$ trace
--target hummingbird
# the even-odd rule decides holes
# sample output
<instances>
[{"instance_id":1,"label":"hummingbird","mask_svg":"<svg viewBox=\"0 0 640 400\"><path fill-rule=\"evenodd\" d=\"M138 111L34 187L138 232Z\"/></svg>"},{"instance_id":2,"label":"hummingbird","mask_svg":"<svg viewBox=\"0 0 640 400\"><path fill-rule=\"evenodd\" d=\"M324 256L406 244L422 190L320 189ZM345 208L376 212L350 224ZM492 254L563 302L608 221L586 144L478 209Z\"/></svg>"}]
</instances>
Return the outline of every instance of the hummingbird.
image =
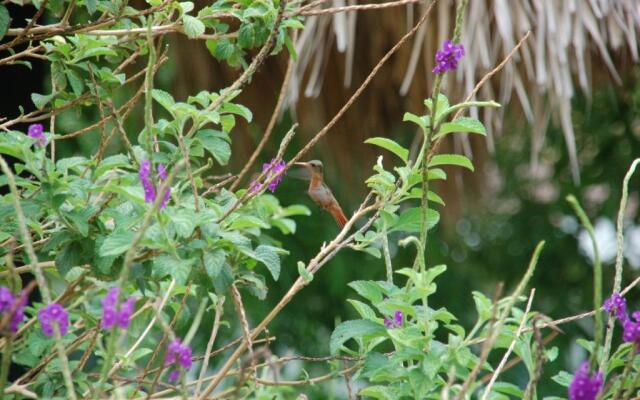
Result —
<instances>
[{"instance_id":1,"label":"hummingbird","mask_svg":"<svg viewBox=\"0 0 640 400\"><path fill-rule=\"evenodd\" d=\"M328 186L325 184L323 176L323 165L321 161L317 160L312 160L308 162L297 162L293 164L304 168L308 174L305 178L309 178L310 182L308 192L309 196L321 207L330 213L341 228L345 226L347 219L343 211Z\"/></svg>"}]
</instances>

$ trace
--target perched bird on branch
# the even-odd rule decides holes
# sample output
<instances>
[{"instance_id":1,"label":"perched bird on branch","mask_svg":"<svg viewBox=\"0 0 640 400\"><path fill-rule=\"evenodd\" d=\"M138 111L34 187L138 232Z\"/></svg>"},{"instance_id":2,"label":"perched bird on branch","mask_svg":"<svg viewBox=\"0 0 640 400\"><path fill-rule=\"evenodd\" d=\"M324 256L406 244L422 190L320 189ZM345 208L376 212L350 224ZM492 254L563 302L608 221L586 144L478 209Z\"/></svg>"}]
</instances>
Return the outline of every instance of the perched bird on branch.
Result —
<instances>
[{"instance_id":1,"label":"perched bird on branch","mask_svg":"<svg viewBox=\"0 0 640 400\"><path fill-rule=\"evenodd\" d=\"M347 218L328 186L325 184L323 176L323 165L321 161L317 160L313 160L308 162L297 162L296 165L304 168L304 174L300 174L299 177L310 181L308 192L309 196L321 207L331 214L341 228L346 224Z\"/></svg>"}]
</instances>

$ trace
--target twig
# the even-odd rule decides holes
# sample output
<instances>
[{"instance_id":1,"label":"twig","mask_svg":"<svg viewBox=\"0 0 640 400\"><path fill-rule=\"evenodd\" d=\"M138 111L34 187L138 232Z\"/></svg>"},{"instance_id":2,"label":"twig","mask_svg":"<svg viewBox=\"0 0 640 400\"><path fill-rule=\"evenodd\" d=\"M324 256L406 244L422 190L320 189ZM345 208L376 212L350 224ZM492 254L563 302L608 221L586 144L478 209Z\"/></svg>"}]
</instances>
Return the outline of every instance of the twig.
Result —
<instances>
[{"instance_id":1,"label":"twig","mask_svg":"<svg viewBox=\"0 0 640 400\"><path fill-rule=\"evenodd\" d=\"M205 352L204 358L194 392L193 396L197 398L203 381L205 377L209 362L212 348L216 338L220 323L221 318L224 310L223 306L224 304L224 297L220 297L215 307L215 311L214 320L211 333L209 338Z\"/></svg>"},{"instance_id":2,"label":"twig","mask_svg":"<svg viewBox=\"0 0 640 400\"><path fill-rule=\"evenodd\" d=\"M377 4L355 5L321 9L310 10L300 9L287 15L287 17L298 16L314 16L326 14L332 14L346 12L375 10L412 4L427 1L425 0L400 0L390 2Z\"/></svg>"},{"instance_id":3,"label":"twig","mask_svg":"<svg viewBox=\"0 0 640 400\"><path fill-rule=\"evenodd\" d=\"M531 376L528 383L523 396L523 400L529 400L536 392L537 385L542 374L543 366L545 361L544 346L545 346L538 323L540 319L540 315L534 315L532 324L533 325L535 345L534 370L533 376Z\"/></svg>"},{"instance_id":4,"label":"twig","mask_svg":"<svg viewBox=\"0 0 640 400\"><path fill-rule=\"evenodd\" d=\"M484 400L488 399L492 388L505 365L514 349L517 341L522 333L525 326L535 293L535 289L532 289L530 293L528 301L519 326L515 336L494 372L489 383L485 389L483 395L481 399Z\"/></svg>"},{"instance_id":5,"label":"twig","mask_svg":"<svg viewBox=\"0 0 640 400\"><path fill-rule=\"evenodd\" d=\"M290 56L278 99L270 120L263 136L261 140L250 157L248 161L239 174L238 174L237 179L231 186L229 190L234 191L238 186L247 173L253 166L258 156L270 138L282 109L292 73L294 64L294 60L292 56ZM295 43L297 34L297 30L294 34L293 42Z\"/></svg>"}]
</instances>

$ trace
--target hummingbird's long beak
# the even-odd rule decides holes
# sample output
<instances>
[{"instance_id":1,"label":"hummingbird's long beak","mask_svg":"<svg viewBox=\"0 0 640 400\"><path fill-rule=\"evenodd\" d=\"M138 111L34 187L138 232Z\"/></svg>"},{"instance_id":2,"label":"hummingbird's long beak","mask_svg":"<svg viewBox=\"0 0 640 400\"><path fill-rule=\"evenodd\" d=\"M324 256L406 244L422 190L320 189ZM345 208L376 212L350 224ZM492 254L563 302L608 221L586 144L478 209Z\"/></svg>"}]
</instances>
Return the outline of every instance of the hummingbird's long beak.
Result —
<instances>
[{"instance_id":1,"label":"hummingbird's long beak","mask_svg":"<svg viewBox=\"0 0 640 400\"><path fill-rule=\"evenodd\" d=\"M311 180L311 170L312 172L311 165L307 162L296 162L292 164L297 167L302 167L299 169L294 169L290 170L288 175L294 178L305 180Z\"/></svg>"}]
</instances>

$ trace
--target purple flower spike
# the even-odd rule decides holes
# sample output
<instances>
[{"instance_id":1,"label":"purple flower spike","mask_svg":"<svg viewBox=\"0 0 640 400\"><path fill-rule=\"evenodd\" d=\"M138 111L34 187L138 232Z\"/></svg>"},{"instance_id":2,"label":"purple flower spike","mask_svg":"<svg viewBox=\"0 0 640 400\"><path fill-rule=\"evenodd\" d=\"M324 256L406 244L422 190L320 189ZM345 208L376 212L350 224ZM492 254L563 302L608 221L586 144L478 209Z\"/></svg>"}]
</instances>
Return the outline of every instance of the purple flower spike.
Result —
<instances>
[{"instance_id":1,"label":"purple flower spike","mask_svg":"<svg viewBox=\"0 0 640 400\"><path fill-rule=\"evenodd\" d=\"M108 292L102 302L103 307L102 328L106 330L111 328L117 324L120 328L124 329L128 328L131 316L133 314L135 303L135 299L131 297L121 304L119 308L116 307L120 290L118 287L112 287Z\"/></svg>"},{"instance_id":2,"label":"purple flower spike","mask_svg":"<svg viewBox=\"0 0 640 400\"><path fill-rule=\"evenodd\" d=\"M10 310L12 305L14 301L14 297L7 287L2 286L1 288L0 286L0 312L4 312Z\"/></svg>"},{"instance_id":3,"label":"purple flower spike","mask_svg":"<svg viewBox=\"0 0 640 400\"><path fill-rule=\"evenodd\" d=\"M398 310L397 309L394 313L393 319L385 317L384 319L384 323L386 327L390 329L393 328L397 328L402 327L402 326L404 322L404 317L402 311Z\"/></svg>"},{"instance_id":4,"label":"purple flower spike","mask_svg":"<svg viewBox=\"0 0 640 400\"><path fill-rule=\"evenodd\" d=\"M14 301L19 302L16 307L15 311L11 319L10 328L11 332L17 332L18 328L20 324L24 318L24 310L26 306L27 302L27 296L19 295Z\"/></svg>"},{"instance_id":5,"label":"purple flower spike","mask_svg":"<svg viewBox=\"0 0 640 400\"><path fill-rule=\"evenodd\" d=\"M159 163L158 168L158 175L160 183L161 185L167 178L166 169L164 165ZM159 206L160 210L161 209L165 208L170 198L171 192L171 186L170 188L169 186L164 194L163 199Z\"/></svg>"},{"instance_id":6,"label":"purple flower spike","mask_svg":"<svg viewBox=\"0 0 640 400\"><path fill-rule=\"evenodd\" d=\"M593 375L589 375L589 363L585 360L576 372L568 390L569 398L571 400L595 400L603 386L603 376L601 372L594 373Z\"/></svg>"},{"instance_id":7,"label":"purple flower spike","mask_svg":"<svg viewBox=\"0 0 640 400\"><path fill-rule=\"evenodd\" d=\"M187 370L192 367L192 349L187 345L183 345L177 337L168 345L167 354L165 358L165 366L169 366L173 365L176 367L169 375L169 381L176 381L180 373L180 368Z\"/></svg>"},{"instance_id":8,"label":"purple flower spike","mask_svg":"<svg viewBox=\"0 0 640 400\"><path fill-rule=\"evenodd\" d=\"M268 190L273 193L276 189L279 184L282 180L284 173L284 169L287 164L283 161L276 162L276 159L272 159L270 163L264 163L262 169L263 174L264 172L264 180L267 181L273 179L268 185ZM255 180L250 184L249 189L250 193L255 193L263 189L265 183Z\"/></svg>"},{"instance_id":9,"label":"purple flower spike","mask_svg":"<svg viewBox=\"0 0 640 400\"><path fill-rule=\"evenodd\" d=\"M436 74L440 74L447 71L452 71L456 69L459 61L465 54L464 46L461 44L455 44L449 40L445 40L442 49L436 52L436 65L433 69L432 72Z\"/></svg>"},{"instance_id":10,"label":"purple flower spike","mask_svg":"<svg viewBox=\"0 0 640 400\"><path fill-rule=\"evenodd\" d=\"M271 163L267 163L263 164L263 172L268 172L266 176L266 180L276 177L268 184L268 189L273 193L281 181L283 177L283 171L286 164L284 161L277 162L274 158Z\"/></svg>"},{"instance_id":11,"label":"purple flower spike","mask_svg":"<svg viewBox=\"0 0 640 400\"><path fill-rule=\"evenodd\" d=\"M604 310L611 314L615 314L616 318L623 324L628 320L626 300L618 293L614 293L611 297L606 300L603 305Z\"/></svg>"},{"instance_id":12,"label":"purple flower spike","mask_svg":"<svg viewBox=\"0 0 640 400\"><path fill-rule=\"evenodd\" d=\"M44 129L42 124L31 124L28 128L28 136L32 138L33 139L35 139L37 144L43 147L47 145L47 139L45 135L44 134Z\"/></svg>"},{"instance_id":13,"label":"purple flower spike","mask_svg":"<svg viewBox=\"0 0 640 400\"><path fill-rule=\"evenodd\" d=\"M42 331L47 336L52 336L54 333L53 323L56 323L62 336L67 335L69 322L68 314L64 307L57 303L53 303L38 310L38 318L40 322Z\"/></svg>"},{"instance_id":14,"label":"purple flower spike","mask_svg":"<svg viewBox=\"0 0 640 400\"><path fill-rule=\"evenodd\" d=\"M11 332L16 332L20 324L24 318L24 311L27 301L27 295L23 299L21 295L15 296L11 293L9 289L3 286L0 286L0 311L1 313L14 311L12 317L11 315L10 328Z\"/></svg>"},{"instance_id":15,"label":"purple flower spike","mask_svg":"<svg viewBox=\"0 0 640 400\"><path fill-rule=\"evenodd\" d=\"M153 203L156 197L156 193L150 176L151 170L151 164L149 160L144 160L140 163L139 176L140 180L143 187L145 198L145 203Z\"/></svg>"}]
</instances>

